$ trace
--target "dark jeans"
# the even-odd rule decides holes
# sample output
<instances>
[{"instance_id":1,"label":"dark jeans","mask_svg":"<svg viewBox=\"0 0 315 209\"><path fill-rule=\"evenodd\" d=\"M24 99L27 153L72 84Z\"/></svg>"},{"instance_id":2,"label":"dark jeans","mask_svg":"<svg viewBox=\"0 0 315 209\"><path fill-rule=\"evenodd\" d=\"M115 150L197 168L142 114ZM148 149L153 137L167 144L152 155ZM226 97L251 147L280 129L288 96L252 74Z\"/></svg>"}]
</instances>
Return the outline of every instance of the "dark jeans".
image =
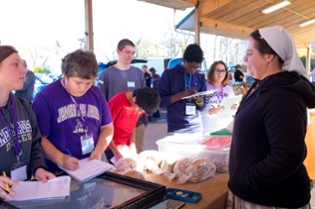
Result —
<instances>
[{"instance_id":1,"label":"dark jeans","mask_svg":"<svg viewBox=\"0 0 315 209\"><path fill-rule=\"evenodd\" d=\"M114 155L112 151L110 150L105 150L105 154L107 159L110 164L115 165L110 161L114 156Z\"/></svg>"}]
</instances>

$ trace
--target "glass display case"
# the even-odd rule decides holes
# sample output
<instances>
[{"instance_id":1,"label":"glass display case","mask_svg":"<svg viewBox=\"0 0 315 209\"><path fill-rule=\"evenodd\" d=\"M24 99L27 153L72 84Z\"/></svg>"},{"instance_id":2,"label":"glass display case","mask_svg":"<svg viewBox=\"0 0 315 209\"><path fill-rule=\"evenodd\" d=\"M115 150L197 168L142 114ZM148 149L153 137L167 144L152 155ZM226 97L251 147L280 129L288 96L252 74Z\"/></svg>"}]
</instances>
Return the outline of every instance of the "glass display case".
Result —
<instances>
[{"instance_id":1,"label":"glass display case","mask_svg":"<svg viewBox=\"0 0 315 209\"><path fill-rule=\"evenodd\" d=\"M144 181L120 175L110 172L105 172L105 173L96 178L90 180L86 182L78 182L72 178L71 183L71 190L69 196L62 200L57 200L38 202L39 201L34 202L30 201L26 202L20 202L8 203L4 201L0 201L0 208L13 209L31 209L74 209L135 209L148 208L164 200L166 192L165 186L147 181Z\"/></svg>"}]
</instances>

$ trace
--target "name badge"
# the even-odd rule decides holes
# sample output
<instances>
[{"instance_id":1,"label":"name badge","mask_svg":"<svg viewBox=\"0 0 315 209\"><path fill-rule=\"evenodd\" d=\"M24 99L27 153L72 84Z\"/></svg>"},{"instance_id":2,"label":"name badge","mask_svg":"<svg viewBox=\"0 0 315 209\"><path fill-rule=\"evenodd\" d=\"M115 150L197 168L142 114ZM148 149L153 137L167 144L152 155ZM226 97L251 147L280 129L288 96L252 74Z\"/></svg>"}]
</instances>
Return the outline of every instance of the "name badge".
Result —
<instances>
[{"instance_id":1,"label":"name badge","mask_svg":"<svg viewBox=\"0 0 315 209\"><path fill-rule=\"evenodd\" d=\"M82 153L83 155L91 153L94 149L94 143L93 136L91 135L83 135L85 136L81 136L81 147Z\"/></svg>"},{"instance_id":2,"label":"name badge","mask_svg":"<svg viewBox=\"0 0 315 209\"><path fill-rule=\"evenodd\" d=\"M18 181L23 181L27 179L27 174L26 170L27 166L26 165L22 165L24 166L16 167L14 166L11 171L11 179Z\"/></svg>"},{"instance_id":3,"label":"name badge","mask_svg":"<svg viewBox=\"0 0 315 209\"><path fill-rule=\"evenodd\" d=\"M127 87L130 88L135 88L135 82L133 81L127 81Z\"/></svg>"},{"instance_id":4,"label":"name badge","mask_svg":"<svg viewBox=\"0 0 315 209\"><path fill-rule=\"evenodd\" d=\"M186 103L185 107L185 111L186 115L195 115L196 113L196 105L193 103Z\"/></svg>"}]
</instances>

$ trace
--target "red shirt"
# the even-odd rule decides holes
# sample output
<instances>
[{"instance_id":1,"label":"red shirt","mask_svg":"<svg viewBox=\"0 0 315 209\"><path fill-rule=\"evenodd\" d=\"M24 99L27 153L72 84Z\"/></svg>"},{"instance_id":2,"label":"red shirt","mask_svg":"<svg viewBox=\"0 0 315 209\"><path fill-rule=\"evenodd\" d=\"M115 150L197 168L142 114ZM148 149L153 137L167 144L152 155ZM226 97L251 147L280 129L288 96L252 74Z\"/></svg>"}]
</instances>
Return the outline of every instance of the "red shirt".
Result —
<instances>
[{"instance_id":1,"label":"red shirt","mask_svg":"<svg viewBox=\"0 0 315 209\"><path fill-rule=\"evenodd\" d=\"M128 145L130 144L129 140L139 118L139 117L142 113L132 108L132 105L128 100L126 96L127 91L118 94L111 98L108 103L109 108L112 115L112 119L114 127L114 133L113 140L116 146L124 145Z\"/></svg>"}]
</instances>

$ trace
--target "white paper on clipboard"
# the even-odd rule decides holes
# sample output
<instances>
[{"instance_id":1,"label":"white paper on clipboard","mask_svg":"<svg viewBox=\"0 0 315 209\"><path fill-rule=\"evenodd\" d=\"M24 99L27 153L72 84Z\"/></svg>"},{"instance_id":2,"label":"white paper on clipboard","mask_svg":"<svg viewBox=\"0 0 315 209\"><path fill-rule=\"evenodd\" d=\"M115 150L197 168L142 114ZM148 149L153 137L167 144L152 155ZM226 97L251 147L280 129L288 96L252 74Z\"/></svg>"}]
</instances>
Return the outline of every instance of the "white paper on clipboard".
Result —
<instances>
[{"instance_id":1,"label":"white paper on clipboard","mask_svg":"<svg viewBox=\"0 0 315 209\"><path fill-rule=\"evenodd\" d=\"M222 114L232 113L236 111L234 110L232 110L231 107L233 104L238 103L241 99L243 95L236 95L238 96L228 97L224 97L220 105L224 107L224 109L221 113L220 111L220 114L224 113Z\"/></svg>"},{"instance_id":2,"label":"white paper on clipboard","mask_svg":"<svg viewBox=\"0 0 315 209\"><path fill-rule=\"evenodd\" d=\"M211 94L217 91L219 89L213 89L205 91L195 93L195 94L188 96L182 98L182 99L186 99L191 98L196 96L207 95Z\"/></svg>"}]
</instances>

